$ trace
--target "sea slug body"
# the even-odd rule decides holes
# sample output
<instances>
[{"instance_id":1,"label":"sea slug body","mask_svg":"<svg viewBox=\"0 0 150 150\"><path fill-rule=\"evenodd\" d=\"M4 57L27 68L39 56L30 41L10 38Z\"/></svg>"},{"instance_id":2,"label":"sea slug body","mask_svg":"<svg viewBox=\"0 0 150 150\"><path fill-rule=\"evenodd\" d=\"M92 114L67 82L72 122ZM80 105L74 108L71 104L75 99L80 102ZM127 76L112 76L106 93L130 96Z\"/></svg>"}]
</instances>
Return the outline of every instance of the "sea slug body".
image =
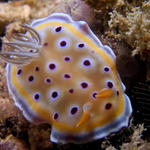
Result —
<instances>
[{"instance_id":1,"label":"sea slug body","mask_svg":"<svg viewBox=\"0 0 150 150\"><path fill-rule=\"evenodd\" d=\"M28 32L25 34L21 34L15 35L16 39L7 43L11 50L6 52L1 52L0 57L8 63L7 68L7 82L9 91L13 97L15 103L23 112L26 119L36 124L47 123L51 124L52 128L50 139L54 142L59 143L83 143L105 137L111 133L119 130L123 127L128 125L129 118L132 112L132 108L128 97L125 93L125 87L121 81L115 65L116 56L110 47L103 45L90 29L86 22L82 21L73 21L69 15L62 13L53 13L50 16L33 21L30 25L22 25Z\"/></svg>"}]
</instances>

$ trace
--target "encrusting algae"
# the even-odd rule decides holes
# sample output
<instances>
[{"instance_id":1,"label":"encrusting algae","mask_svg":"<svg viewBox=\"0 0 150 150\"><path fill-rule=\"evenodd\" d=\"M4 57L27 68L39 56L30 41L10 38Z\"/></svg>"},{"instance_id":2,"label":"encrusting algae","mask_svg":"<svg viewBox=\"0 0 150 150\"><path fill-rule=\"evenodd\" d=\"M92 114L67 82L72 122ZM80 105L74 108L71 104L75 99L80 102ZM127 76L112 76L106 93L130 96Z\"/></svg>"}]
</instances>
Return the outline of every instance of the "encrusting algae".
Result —
<instances>
[{"instance_id":1,"label":"encrusting algae","mask_svg":"<svg viewBox=\"0 0 150 150\"><path fill-rule=\"evenodd\" d=\"M150 11L150 3L149 1L145 2L147 1L143 2L140 5L136 7L133 5L126 2L124 2L117 8L111 12L110 13L111 18L109 22L109 24L110 32L107 32L107 34L119 39L119 38L125 40L132 48L132 54L134 55L138 54L140 55L142 59L150 60L150 15L149 17ZM124 9L123 10L119 9L119 7Z\"/></svg>"}]
</instances>

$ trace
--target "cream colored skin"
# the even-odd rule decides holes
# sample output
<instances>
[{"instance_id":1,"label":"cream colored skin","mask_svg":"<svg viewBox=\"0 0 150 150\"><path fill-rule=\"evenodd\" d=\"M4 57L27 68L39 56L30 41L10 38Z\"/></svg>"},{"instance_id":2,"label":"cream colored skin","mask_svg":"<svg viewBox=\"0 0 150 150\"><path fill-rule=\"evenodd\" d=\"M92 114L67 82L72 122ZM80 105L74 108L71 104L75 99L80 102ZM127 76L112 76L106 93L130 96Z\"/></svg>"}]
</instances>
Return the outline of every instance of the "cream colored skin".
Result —
<instances>
[{"instance_id":1,"label":"cream colored skin","mask_svg":"<svg viewBox=\"0 0 150 150\"><path fill-rule=\"evenodd\" d=\"M74 22L68 15L61 13L55 13L45 18L36 20L32 23L30 28L38 34L37 40L33 40L32 44L36 43L36 47L34 52L29 52L30 47L26 45L30 44L30 40L25 41L24 48L26 53L34 55L36 52L36 56L25 59L23 65L16 65L15 60L21 64L19 56L8 57L4 55L1 56L7 58L8 62L13 60L12 64L9 64L7 68L8 82L8 88L13 97L16 104L23 112L26 118L34 123L40 123L47 122L52 125L51 141L55 142L66 143L70 142L77 143L83 143L104 137L113 132L117 131L124 126L127 126L129 118L132 112L131 104L128 98L124 93L125 88L124 87L117 72L115 65L115 56L112 50L107 46L103 46L101 43L89 28L85 22ZM70 75L70 78L64 78L64 74ZM65 61L66 56L70 58L70 61ZM96 92L95 98L92 96L93 92ZM49 78L52 82L45 82ZM31 35L25 35L29 37Z\"/></svg>"}]
</instances>

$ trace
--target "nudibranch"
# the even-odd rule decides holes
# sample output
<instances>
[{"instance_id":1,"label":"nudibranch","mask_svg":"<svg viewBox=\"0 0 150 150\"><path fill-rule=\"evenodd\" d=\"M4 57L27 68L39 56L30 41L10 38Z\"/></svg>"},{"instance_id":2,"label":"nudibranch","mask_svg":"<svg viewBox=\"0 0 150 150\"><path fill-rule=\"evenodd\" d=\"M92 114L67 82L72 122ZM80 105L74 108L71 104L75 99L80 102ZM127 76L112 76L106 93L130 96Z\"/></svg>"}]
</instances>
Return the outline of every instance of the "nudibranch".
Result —
<instances>
[{"instance_id":1,"label":"nudibranch","mask_svg":"<svg viewBox=\"0 0 150 150\"><path fill-rule=\"evenodd\" d=\"M125 92L125 87L121 81L115 65L115 61L116 57L113 51L110 47L103 45L90 29L86 22L82 21L73 21L69 15L62 13L53 13L50 16L33 21L30 25L22 25L28 32L24 34L18 33L13 36L13 40L8 42L3 42L8 46L10 50L1 52L0 57L1 58L8 63L7 68L7 82L9 91L13 98L15 103L23 113L26 119L36 124L47 123L51 124L52 128L50 137L51 141L58 143L83 143L102 138L128 125L129 118L132 112L131 102Z\"/></svg>"}]
</instances>

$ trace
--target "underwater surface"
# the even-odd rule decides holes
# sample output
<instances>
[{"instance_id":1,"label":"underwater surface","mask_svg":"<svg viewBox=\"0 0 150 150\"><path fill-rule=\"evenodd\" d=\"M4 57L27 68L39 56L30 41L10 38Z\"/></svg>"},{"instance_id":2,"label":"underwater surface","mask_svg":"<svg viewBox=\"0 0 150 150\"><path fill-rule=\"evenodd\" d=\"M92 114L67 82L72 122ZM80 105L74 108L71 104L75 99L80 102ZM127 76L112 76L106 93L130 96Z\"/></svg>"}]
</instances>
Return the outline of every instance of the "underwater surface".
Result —
<instances>
[{"instance_id":1,"label":"underwater surface","mask_svg":"<svg viewBox=\"0 0 150 150\"><path fill-rule=\"evenodd\" d=\"M14 150L48 150L53 149L64 150L71 149L88 150L92 149L99 150L150 150L150 112L149 108L150 104L150 6L150 0L102 0L37 0L14 0L10 1L0 0L0 41L1 51L0 55L1 59L0 64L0 150L5 150L9 149ZM50 83L54 87L47 90ZM46 63L45 70L41 66ZM50 92L50 102L47 96ZM38 81L38 88L35 82L33 81ZM41 70L43 74L38 74ZM125 90L123 84L127 87ZM46 52L51 49L50 53ZM98 68L102 68L99 72ZM52 117L48 115L52 113Z\"/></svg>"}]
</instances>

